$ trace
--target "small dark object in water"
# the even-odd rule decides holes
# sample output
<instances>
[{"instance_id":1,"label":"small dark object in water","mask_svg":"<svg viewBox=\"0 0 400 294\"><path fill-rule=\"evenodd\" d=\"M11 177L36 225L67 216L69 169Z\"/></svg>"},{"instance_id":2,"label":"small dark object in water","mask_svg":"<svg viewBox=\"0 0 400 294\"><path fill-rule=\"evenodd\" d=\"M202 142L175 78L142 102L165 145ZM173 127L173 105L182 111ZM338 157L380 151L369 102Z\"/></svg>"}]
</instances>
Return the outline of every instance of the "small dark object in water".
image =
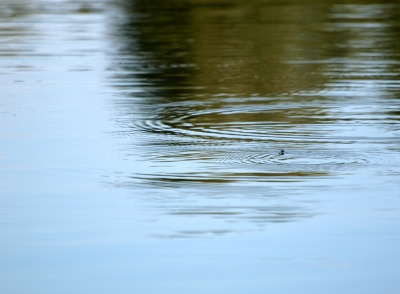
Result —
<instances>
[{"instance_id":1,"label":"small dark object in water","mask_svg":"<svg viewBox=\"0 0 400 294\"><path fill-rule=\"evenodd\" d=\"M279 153L279 155L284 155L285 150L284 152L283 148Z\"/></svg>"}]
</instances>

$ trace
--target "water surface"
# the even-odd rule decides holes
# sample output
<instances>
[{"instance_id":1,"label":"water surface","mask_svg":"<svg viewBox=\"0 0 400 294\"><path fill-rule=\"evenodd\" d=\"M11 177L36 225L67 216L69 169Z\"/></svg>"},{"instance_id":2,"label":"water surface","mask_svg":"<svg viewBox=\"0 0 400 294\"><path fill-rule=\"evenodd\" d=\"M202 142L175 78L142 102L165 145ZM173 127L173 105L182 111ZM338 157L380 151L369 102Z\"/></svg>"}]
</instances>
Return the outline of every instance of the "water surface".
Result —
<instances>
[{"instance_id":1,"label":"water surface","mask_svg":"<svg viewBox=\"0 0 400 294\"><path fill-rule=\"evenodd\" d=\"M267 288L274 293L399 293L399 259L400 111L400 8L396 1L261 1L165 1L158 3L143 1L2 1L0 5L0 176L1 210L0 277L6 293L136 292L213 293L265 293Z\"/></svg>"}]
</instances>

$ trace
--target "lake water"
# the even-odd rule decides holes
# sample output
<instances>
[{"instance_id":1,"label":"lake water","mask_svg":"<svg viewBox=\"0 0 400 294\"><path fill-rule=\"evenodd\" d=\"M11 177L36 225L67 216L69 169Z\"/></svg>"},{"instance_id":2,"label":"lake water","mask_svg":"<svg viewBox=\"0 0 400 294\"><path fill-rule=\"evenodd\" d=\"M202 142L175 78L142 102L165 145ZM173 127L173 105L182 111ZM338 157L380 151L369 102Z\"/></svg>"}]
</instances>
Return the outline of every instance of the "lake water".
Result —
<instances>
[{"instance_id":1,"label":"lake water","mask_svg":"<svg viewBox=\"0 0 400 294\"><path fill-rule=\"evenodd\" d=\"M400 4L394 0L280 1L180 0L155 1L1 0L0 7L0 275L2 293L369 293L400 294Z\"/></svg>"}]
</instances>

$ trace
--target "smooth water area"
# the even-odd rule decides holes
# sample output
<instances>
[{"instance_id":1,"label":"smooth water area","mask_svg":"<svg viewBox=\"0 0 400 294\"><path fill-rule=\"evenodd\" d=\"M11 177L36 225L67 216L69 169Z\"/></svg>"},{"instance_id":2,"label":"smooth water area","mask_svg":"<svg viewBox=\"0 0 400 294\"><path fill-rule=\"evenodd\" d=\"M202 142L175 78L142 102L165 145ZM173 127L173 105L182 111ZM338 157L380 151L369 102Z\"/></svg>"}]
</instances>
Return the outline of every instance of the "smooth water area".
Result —
<instances>
[{"instance_id":1,"label":"smooth water area","mask_svg":"<svg viewBox=\"0 0 400 294\"><path fill-rule=\"evenodd\" d=\"M400 5L396 0L278 1L181 0L169 1L120 0L98 1L58 0L1 0L0 7L0 278L2 293L358 293L400 293Z\"/></svg>"}]
</instances>

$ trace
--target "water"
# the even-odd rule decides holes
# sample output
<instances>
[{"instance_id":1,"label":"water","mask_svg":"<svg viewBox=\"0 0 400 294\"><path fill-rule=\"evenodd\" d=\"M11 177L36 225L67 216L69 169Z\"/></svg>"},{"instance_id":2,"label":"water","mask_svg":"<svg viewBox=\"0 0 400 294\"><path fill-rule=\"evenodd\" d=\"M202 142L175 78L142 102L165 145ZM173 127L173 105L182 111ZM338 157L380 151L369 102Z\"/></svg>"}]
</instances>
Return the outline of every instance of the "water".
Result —
<instances>
[{"instance_id":1,"label":"water","mask_svg":"<svg viewBox=\"0 0 400 294\"><path fill-rule=\"evenodd\" d=\"M260 1L166 1L155 4L147 1L21 1L0 2L0 210L0 276L3 293L133 293L183 292L198 293L399 293L400 219L399 91L400 87L400 7L396 1Z\"/></svg>"}]
</instances>

